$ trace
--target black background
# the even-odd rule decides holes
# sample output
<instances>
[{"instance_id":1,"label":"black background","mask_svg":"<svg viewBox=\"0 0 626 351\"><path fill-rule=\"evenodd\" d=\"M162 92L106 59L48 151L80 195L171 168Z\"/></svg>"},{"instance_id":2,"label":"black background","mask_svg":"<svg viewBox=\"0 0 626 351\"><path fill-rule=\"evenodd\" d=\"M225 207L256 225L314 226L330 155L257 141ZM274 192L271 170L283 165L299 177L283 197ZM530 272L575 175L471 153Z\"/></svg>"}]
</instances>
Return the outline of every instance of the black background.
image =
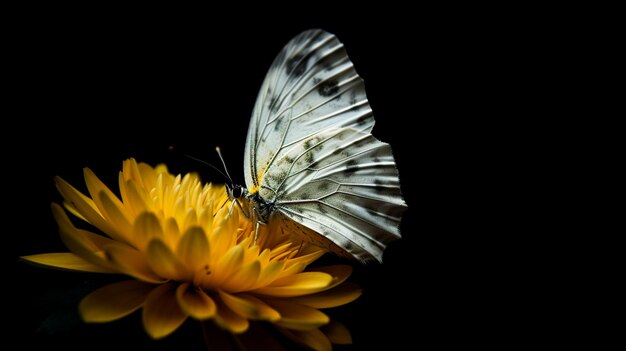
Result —
<instances>
[{"instance_id":1,"label":"black background","mask_svg":"<svg viewBox=\"0 0 626 351\"><path fill-rule=\"evenodd\" d=\"M343 17L285 22L270 18L234 22L230 25L215 24L216 12L205 18L168 17L48 16L44 11L15 25L9 36L10 109L6 115L15 127L4 129L5 202L10 214L4 218L9 275L4 282L12 296L5 308L19 312L10 318L10 332L23 347L62 347L66 350L107 349L129 345L142 349L173 349L200 350L203 346L196 324L189 322L167 339L154 343L143 331L138 313L116 322L100 325L84 325L71 312L83 295L114 278L42 269L17 261L19 255L64 251L48 204L59 199L52 180L56 174L83 190L82 167L89 167L113 188L123 159L130 157L153 164L165 161L173 172L198 171L206 181L221 181L218 174L179 155L184 152L218 165L214 147L220 145L232 176L243 185L243 151L250 113L265 72L286 41L307 28L322 28L333 33L343 42L359 74L364 80L376 120L374 135L392 146L400 174L403 192L409 208L402 222L403 239L388 245L382 265L356 266L353 280L364 288L363 296L353 304L329 312L351 329L356 350L372 347L403 348L407 345L483 345L493 342L493 334L508 329L497 325L502 318L499 311L483 308L485 294L497 300L498 290L484 290L483 259L475 249L488 240L483 234L498 224L478 224L485 196L475 178L496 182L510 170L480 171L485 162L481 152L494 144L483 138L494 125L484 117L496 113L507 96L503 80L519 73L505 63L516 53L502 48L509 35L485 38L481 23L472 23L468 29L443 16L435 20L423 14L381 19L382 13L348 21ZM518 114L524 107L515 105L510 114Z\"/></svg>"}]
</instances>

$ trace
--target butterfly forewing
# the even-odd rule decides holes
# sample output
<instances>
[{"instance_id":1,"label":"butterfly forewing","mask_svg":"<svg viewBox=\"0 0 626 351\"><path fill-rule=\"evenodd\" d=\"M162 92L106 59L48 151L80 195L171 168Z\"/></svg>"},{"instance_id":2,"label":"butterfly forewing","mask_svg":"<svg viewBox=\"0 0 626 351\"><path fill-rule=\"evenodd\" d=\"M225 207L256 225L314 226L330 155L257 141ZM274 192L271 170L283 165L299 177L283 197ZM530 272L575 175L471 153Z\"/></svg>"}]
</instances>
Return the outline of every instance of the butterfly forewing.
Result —
<instances>
[{"instance_id":1,"label":"butterfly forewing","mask_svg":"<svg viewBox=\"0 0 626 351\"><path fill-rule=\"evenodd\" d=\"M400 237L398 227L402 213L406 208L400 192L398 176L391 150L388 145L375 139L370 133L374 123L374 118L366 97L363 82L356 73L342 45L335 36L320 30L311 30L300 34L287 44L272 64L259 93L250 124L246 146L244 165L247 187L251 193L257 192L266 202L274 203L274 215L296 221L292 228L311 242L324 244L335 251L343 251L360 260L382 259L382 252L388 242ZM323 238L314 238L315 232Z\"/></svg>"}]
</instances>

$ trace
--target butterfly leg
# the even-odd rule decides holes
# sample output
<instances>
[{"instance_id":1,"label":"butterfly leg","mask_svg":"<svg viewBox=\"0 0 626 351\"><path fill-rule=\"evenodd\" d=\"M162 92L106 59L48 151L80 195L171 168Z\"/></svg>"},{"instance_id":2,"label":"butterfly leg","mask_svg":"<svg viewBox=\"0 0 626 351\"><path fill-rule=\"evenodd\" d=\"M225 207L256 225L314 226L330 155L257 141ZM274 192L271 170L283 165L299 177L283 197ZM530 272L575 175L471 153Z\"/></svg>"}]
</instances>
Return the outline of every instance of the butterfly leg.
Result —
<instances>
[{"instance_id":1,"label":"butterfly leg","mask_svg":"<svg viewBox=\"0 0 626 351\"><path fill-rule=\"evenodd\" d=\"M260 221L256 221L255 232L253 245L255 245L257 244L258 234L260 223Z\"/></svg>"},{"instance_id":2,"label":"butterfly leg","mask_svg":"<svg viewBox=\"0 0 626 351\"><path fill-rule=\"evenodd\" d=\"M233 199L230 206L229 213L228 215L230 216L231 215L234 208L235 203L239 203L237 201L237 199Z\"/></svg>"},{"instance_id":3,"label":"butterfly leg","mask_svg":"<svg viewBox=\"0 0 626 351\"><path fill-rule=\"evenodd\" d=\"M246 217L247 218L249 218L248 213L247 215L243 207L239 201L236 198L232 200L231 205L229 211L229 216L231 215L235 204L240 208Z\"/></svg>"}]
</instances>

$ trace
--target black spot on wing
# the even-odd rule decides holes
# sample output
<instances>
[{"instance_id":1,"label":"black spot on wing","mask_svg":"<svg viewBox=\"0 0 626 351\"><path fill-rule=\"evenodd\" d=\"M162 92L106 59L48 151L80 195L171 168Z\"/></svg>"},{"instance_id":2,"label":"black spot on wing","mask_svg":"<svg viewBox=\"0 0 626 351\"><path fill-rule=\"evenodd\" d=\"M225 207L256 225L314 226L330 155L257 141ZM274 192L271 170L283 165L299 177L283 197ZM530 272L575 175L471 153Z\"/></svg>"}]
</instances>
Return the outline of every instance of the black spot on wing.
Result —
<instances>
[{"instance_id":1,"label":"black spot on wing","mask_svg":"<svg viewBox=\"0 0 626 351\"><path fill-rule=\"evenodd\" d=\"M379 192L380 193L385 192L387 189L383 186L383 182L382 181L378 179L374 179L374 183L375 187L374 186L375 191Z\"/></svg>"},{"instance_id":2,"label":"black spot on wing","mask_svg":"<svg viewBox=\"0 0 626 351\"><path fill-rule=\"evenodd\" d=\"M303 145L305 150L307 150L312 146L311 143L312 145L312 140L310 139L306 139L308 140L305 140Z\"/></svg>"},{"instance_id":3,"label":"black spot on wing","mask_svg":"<svg viewBox=\"0 0 626 351\"><path fill-rule=\"evenodd\" d=\"M286 72L288 75L291 74L297 77L301 76L306 70L307 61L303 59L303 54L296 54L288 59L286 62Z\"/></svg>"},{"instance_id":4,"label":"black spot on wing","mask_svg":"<svg viewBox=\"0 0 626 351\"><path fill-rule=\"evenodd\" d=\"M274 129L275 131L279 130L280 126L282 122L282 118L278 118L275 123Z\"/></svg>"},{"instance_id":5,"label":"black spot on wing","mask_svg":"<svg viewBox=\"0 0 626 351\"><path fill-rule=\"evenodd\" d=\"M369 116L367 115L361 115L356 121L356 123L360 126L366 124Z\"/></svg>"},{"instance_id":6,"label":"black spot on wing","mask_svg":"<svg viewBox=\"0 0 626 351\"><path fill-rule=\"evenodd\" d=\"M322 203L318 203L317 205L318 209L319 212L323 214L327 214L328 212L328 211Z\"/></svg>"},{"instance_id":7,"label":"black spot on wing","mask_svg":"<svg viewBox=\"0 0 626 351\"><path fill-rule=\"evenodd\" d=\"M270 100L268 108L270 111L270 112L274 113L278 110L279 106L278 101L279 97L277 96L272 96Z\"/></svg>"},{"instance_id":8,"label":"black spot on wing","mask_svg":"<svg viewBox=\"0 0 626 351\"><path fill-rule=\"evenodd\" d=\"M379 213L372 209L368 208L366 208L366 211L372 216L378 216L379 214Z\"/></svg>"},{"instance_id":9,"label":"black spot on wing","mask_svg":"<svg viewBox=\"0 0 626 351\"><path fill-rule=\"evenodd\" d=\"M314 162L313 154L310 150L308 153L307 151L304 155L305 162L310 165L311 164Z\"/></svg>"},{"instance_id":10,"label":"black spot on wing","mask_svg":"<svg viewBox=\"0 0 626 351\"><path fill-rule=\"evenodd\" d=\"M353 90L350 94L350 98L349 103L351 105L355 105L357 102L356 94Z\"/></svg>"},{"instance_id":11,"label":"black spot on wing","mask_svg":"<svg viewBox=\"0 0 626 351\"><path fill-rule=\"evenodd\" d=\"M337 92L339 88L337 82L335 81L325 81L318 86L318 92L321 96L328 97L333 95Z\"/></svg>"},{"instance_id":12,"label":"black spot on wing","mask_svg":"<svg viewBox=\"0 0 626 351\"><path fill-rule=\"evenodd\" d=\"M350 160L346 163L346 167L343 172L346 176L350 176L360 168L357 161L353 159L351 160Z\"/></svg>"}]
</instances>

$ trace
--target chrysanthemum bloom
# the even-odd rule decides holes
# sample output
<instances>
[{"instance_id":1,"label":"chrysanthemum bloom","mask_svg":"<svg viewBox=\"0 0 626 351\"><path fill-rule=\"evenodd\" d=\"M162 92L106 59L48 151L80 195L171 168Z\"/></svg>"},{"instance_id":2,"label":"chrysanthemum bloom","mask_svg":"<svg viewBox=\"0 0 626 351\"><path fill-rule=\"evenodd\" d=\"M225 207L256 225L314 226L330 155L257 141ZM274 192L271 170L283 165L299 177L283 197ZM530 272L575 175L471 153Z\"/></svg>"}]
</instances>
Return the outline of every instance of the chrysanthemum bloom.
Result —
<instances>
[{"instance_id":1,"label":"chrysanthemum bloom","mask_svg":"<svg viewBox=\"0 0 626 351\"><path fill-rule=\"evenodd\" d=\"M60 205L52 203L52 211L59 225L61 238L72 253L50 253L23 257L28 261L47 266L78 271L124 274L134 278L100 288L83 299L79 307L82 318L88 322L107 322L121 318L140 308L146 332L153 338L161 338L173 332L189 317L199 320L212 320L219 326L235 335L247 332L251 320L268 321L293 340L315 349L331 349L331 343L351 343L350 335L342 325L330 321L328 316L319 310L349 303L360 295L360 288L344 280L351 274L351 266L337 265L305 271L308 265L325 253L322 249L301 242L279 228L260 226L256 244L254 227L237 206L232 207L223 186L203 185L195 174L173 176L163 164L154 168L131 159L125 161L119 176L120 199L98 179L90 169L84 169L84 175L90 197L84 195L61 178L56 178L56 185L64 200L65 209L79 219L101 230L106 236L76 227Z\"/></svg>"}]
</instances>

